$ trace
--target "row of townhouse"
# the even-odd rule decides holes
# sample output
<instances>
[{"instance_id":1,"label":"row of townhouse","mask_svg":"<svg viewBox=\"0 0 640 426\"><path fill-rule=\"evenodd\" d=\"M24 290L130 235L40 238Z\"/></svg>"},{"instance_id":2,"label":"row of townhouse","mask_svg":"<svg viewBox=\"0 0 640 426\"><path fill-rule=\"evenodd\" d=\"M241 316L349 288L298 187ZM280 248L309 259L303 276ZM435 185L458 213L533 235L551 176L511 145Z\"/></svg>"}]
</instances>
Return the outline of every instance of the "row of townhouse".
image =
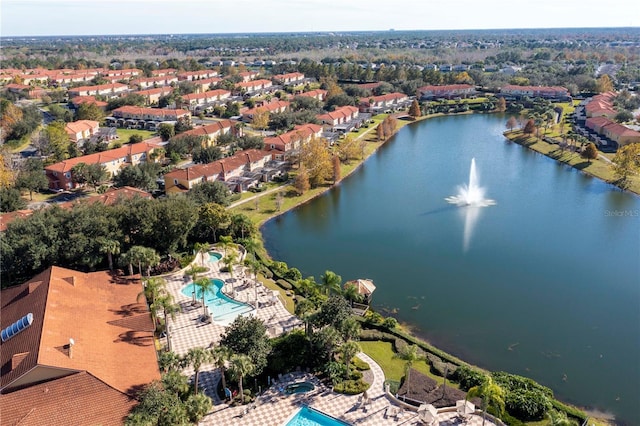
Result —
<instances>
[{"instance_id":1,"label":"row of townhouse","mask_svg":"<svg viewBox=\"0 0 640 426\"><path fill-rule=\"evenodd\" d=\"M264 139L264 149L273 152L273 159L280 161L289 161L291 157L297 154L302 145L308 142L313 138L321 138L323 131L322 126L316 124L306 123L308 124L297 125L290 131L276 136L270 137Z\"/></svg>"},{"instance_id":2,"label":"row of townhouse","mask_svg":"<svg viewBox=\"0 0 640 426\"><path fill-rule=\"evenodd\" d=\"M243 91L248 94L251 94L266 90L273 86L272 80L261 79L253 80L245 82L240 82L235 86L238 91Z\"/></svg>"},{"instance_id":3,"label":"row of townhouse","mask_svg":"<svg viewBox=\"0 0 640 426\"><path fill-rule=\"evenodd\" d=\"M598 116L596 117L587 118L585 125L586 128L616 143L620 147L633 143L640 143L640 132L631 129L604 116ZM606 141L596 140L600 144L607 145Z\"/></svg>"},{"instance_id":4,"label":"row of townhouse","mask_svg":"<svg viewBox=\"0 0 640 426\"><path fill-rule=\"evenodd\" d=\"M70 141L77 143L81 141L89 139L95 135L96 135L100 132L99 122L91 120L79 120L74 122L70 122L65 125L65 130L69 137Z\"/></svg>"},{"instance_id":5,"label":"row of townhouse","mask_svg":"<svg viewBox=\"0 0 640 426\"><path fill-rule=\"evenodd\" d=\"M196 185L205 182L223 181L232 191L241 192L263 181L269 180L273 175L276 169L268 166L272 159L272 152L261 150L251 149L236 153L232 156L206 164L200 164L181 169L174 170L164 175L165 191L169 193L185 192L191 189Z\"/></svg>"},{"instance_id":6,"label":"row of townhouse","mask_svg":"<svg viewBox=\"0 0 640 426\"><path fill-rule=\"evenodd\" d=\"M241 77L243 82L246 82L251 81L257 79L260 75L260 73L256 71L244 71L246 72L242 72L238 73L238 76Z\"/></svg>"},{"instance_id":7,"label":"row of townhouse","mask_svg":"<svg viewBox=\"0 0 640 426\"><path fill-rule=\"evenodd\" d=\"M84 86L73 88L68 90L69 97L84 96L98 96L115 97L126 93L130 91L130 89L128 85L120 83L110 83L106 84L91 86Z\"/></svg>"},{"instance_id":8,"label":"row of townhouse","mask_svg":"<svg viewBox=\"0 0 640 426\"><path fill-rule=\"evenodd\" d=\"M305 79L304 73L296 72L274 75L272 79L276 84L285 85L290 85L302 83Z\"/></svg>"},{"instance_id":9,"label":"row of townhouse","mask_svg":"<svg viewBox=\"0 0 640 426\"><path fill-rule=\"evenodd\" d=\"M188 111L180 109L169 109L153 108L130 106L127 105L117 108L112 111L112 118L119 119L141 120L157 122L168 121L176 121L179 119L190 119L192 114ZM111 117L107 117L108 120Z\"/></svg>"},{"instance_id":10,"label":"row of townhouse","mask_svg":"<svg viewBox=\"0 0 640 426\"><path fill-rule=\"evenodd\" d=\"M568 89L558 86L529 86L507 85L501 88L497 96L506 98L519 100L527 97L530 98L541 98L551 100L566 101L572 99Z\"/></svg>"},{"instance_id":11,"label":"row of townhouse","mask_svg":"<svg viewBox=\"0 0 640 426\"><path fill-rule=\"evenodd\" d=\"M142 90L152 88L164 86L169 86L173 83L174 85L178 83L178 76L158 76L156 77L148 77L135 79L130 81L129 84L131 86L135 86Z\"/></svg>"},{"instance_id":12,"label":"row of townhouse","mask_svg":"<svg viewBox=\"0 0 640 426\"><path fill-rule=\"evenodd\" d=\"M218 83L222 81L222 78L216 77L213 77L209 78L195 80L191 82L196 86L196 92L205 92L211 90L213 86L217 85Z\"/></svg>"},{"instance_id":13,"label":"row of townhouse","mask_svg":"<svg viewBox=\"0 0 640 426\"><path fill-rule=\"evenodd\" d=\"M202 126L199 126L178 135L175 137L186 136L201 136L205 145L209 146L214 145L217 139L222 135L231 133L239 137L243 135L242 128L238 126L236 126L234 122L230 120L223 120Z\"/></svg>"},{"instance_id":14,"label":"row of townhouse","mask_svg":"<svg viewBox=\"0 0 640 426\"><path fill-rule=\"evenodd\" d=\"M241 120L244 122L251 122L257 113L262 113L266 112L270 114L281 113L286 111L290 107L290 102L277 99L273 101L254 108L248 109L241 114Z\"/></svg>"},{"instance_id":15,"label":"row of townhouse","mask_svg":"<svg viewBox=\"0 0 640 426\"><path fill-rule=\"evenodd\" d=\"M69 159L45 167L45 173L48 180L50 189L72 189L76 187L72 175L72 168L78 164L83 163L88 165L97 164L104 166L110 178L117 175L122 168L128 165L136 165L148 161L153 151L161 147L159 138L155 138L138 143L126 145L119 148L106 151Z\"/></svg>"},{"instance_id":16,"label":"row of townhouse","mask_svg":"<svg viewBox=\"0 0 640 426\"><path fill-rule=\"evenodd\" d=\"M309 97L311 97L320 101L320 102L324 102L328 93L327 90L320 89L317 89L313 90L297 94L296 96Z\"/></svg>"},{"instance_id":17,"label":"row of townhouse","mask_svg":"<svg viewBox=\"0 0 640 426\"><path fill-rule=\"evenodd\" d=\"M359 115L359 108L352 106L345 106L334 109L334 111L318 115L317 118L320 122L323 125L332 131L340 131L345 129L349 124L357 119Z\"/></svg>"},{"instance_id":18,"label":"row of townhouse","mask_svg":"<svg viewBox=\"0 0 640 426\"><path fill-rule=\"evenodd\" d=\"M182 97L182 103L179 107L187 107L190 111L194 112L205 107L216 105L226 101L231 96L231 92L221 89L215 89L217 90L212 90L201 93L195 93L184 95Z\"/></svg>"},{"instance_id":19,"label":"row of townhouse","mask_svg":"<svg viewBox=\"0 0 640 426\"><path fill-rule=\"evenodd\" d=\"M181 81L187 80L188 81L193 81L201 79L206 79L216 77L219 75L217 71L213 70L201 70L199 71L188 71L182 72L177 74L178 79Z\"/></svg>"},{"instance_id":20,"label":"row of townhouse","mask_svg":"<svg viewBox=\"0 0 640 426\"><path fill-rule=\"evenodd\" d=\"M417 89L417 97L422 100L431 100L443 98L444 99L461 98L465 98L473 96L476 94L475 86L467 84L453 84L451 85L430 85L421 87Z\"/></svg>"},{"instance_id":21,"label":"row of townhouse","mask_svg":"<svg viewBox=\"0 0 640 426\"><path fill-rule=\"evenodd\" d=\"M612 119L617 115L618 111L614 108L613 103L615 96L615 92L606 92L592 97L586 104L584 110L587 118L594 117L606 117Z\"/></svg>"},{"instance_id":22,"label":"row of townhouse","mask_svg":"<svg viewBox=\"0 0 640 426\"><path fill-rule=\"evenodd\" d=\"M161 87L138 91L132 92L145 98L146 105L150 105L157 104L162 96L167 96L173 92L173 87L169 86L164 86L166 87Z\"/></svg>"},{"instance_id":23,"label":"row of townhouse","mask_svg":"<svg viewBox=\"0 0 640 426\"><path fill-rule=\"evenodd\" d=\"M372 113L375 114L390 110L395 111L408 107L411 101L411 100L406 94L397 92L377 96L373 96L367 99L362 99L359 105L360 112Z\"/></svg>"},{"instance_id":24,"label":"row of townhouse","mask_svg":"<svg viewBox=\"0 0 640 426\"><path fill-rule=\"evenodd\" d=\"M70 99L73 106L77 109L81 105L85 103L94 104L98 107L104 110L107 107L108 103L103 101L97 100L95 96L90 95L88 96L76 96Z\"/></svg>"},{"instance_id":25,"label":"row of townhouse","mask_svg":"<svg viewBox=\"0 0 640 426\"><path fill-rule=\"evenodd\" d=\"M17 94L26 97L30 99L38 99L45 95L46 91L42 88L35 86L27 85L25 84L11 83L4 86L4 89L11 93Z\"/></svg>"}]
</instances>

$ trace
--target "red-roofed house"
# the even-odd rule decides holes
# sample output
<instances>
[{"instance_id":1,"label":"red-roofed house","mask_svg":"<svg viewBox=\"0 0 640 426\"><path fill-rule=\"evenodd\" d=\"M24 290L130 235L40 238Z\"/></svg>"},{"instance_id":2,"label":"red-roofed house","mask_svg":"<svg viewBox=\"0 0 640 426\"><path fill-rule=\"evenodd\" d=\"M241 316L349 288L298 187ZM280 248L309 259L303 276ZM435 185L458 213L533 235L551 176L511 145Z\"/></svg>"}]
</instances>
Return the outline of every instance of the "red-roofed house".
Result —
<instances>
[{"instance_id":1,"label":"red-roofed house","mask_svg":"<svg viewBox=\"0 0 640 426\"><path fill-rule=\"evenodd\" d=\"M305 80L304 74L298 72L289 73L274 75L272 79L277 84L286 85L299 84Z\"/></svg>"},{"instance_id":2,"label":"red-roofed house","mask_svg":"<svg viewBox=\"0 0 640 426\"><path fill-rule=\"evenodd\" d=\"M218 72L213 70L202 70L200 71L188 71L180 73L178 75L179 80L183 81L184 80L192 81L202 79L206 79L218 76Z\"/></svg>"},{"instance_id":3,"label":"red-roofed house","mask_svg":"<svg viewBox=\"0 0 640 426\"><path fill-rule=\"evenodd\" d=\"M136 86L142 90L146 89L159 87L164 86L168 86L179 81L177 76L158 76L156 77L148 77L135 79L130 82L130 86Z\"/></svg>"},{"instance_id":4,"label":"red-roofed house","mask_svg":"<svg viewBox=\"0 0 640 426\"><path fill-rule=\"evenodd\" d=\"M182 96L183 106L187 106L190 111L195 111L204 107L218 104L227 100L231 96L231 92L221 89L217 89L215 90L207 91L203 93L196 93L184 95Z\"/></svg>"},{"instance_id":5,"label":"red-roofed house","mask_svg":"<svg viewBox=\"0 0 640 426\"><path fill-rule=\"evenodd\" d=\"M113 69L104 70L103 75L106 76L112 76L121 77L121 79L135 77L144 74L140 69L119 69L121 70Z\"/></svg>"},{"instance_id":6,"label":"red-roofed house","mask_svg":"<svg viewBox=\"0 0 640 426\"><path fill-rule=\"evenodd\" d=\"M212 145L218 137L224 134L233 133L237 132L241 133L241 129L237 129L232 121L228 120L221 120L207 125L195 127L191 130L181 133L178 136L188 135L201 136L206 139L207 145Z\"/></svg>"},{"instance_id":7,"label":"red-roofed house","mask_svg":"<svg viewBox=\"0 0 640 426\"><path fill-rule=\"evenodd\" d=\"M69 136L71 141L77 143L81 141L89 139L95 135L99 132L99 122L90 120L78 120L78 121L67 123L65 126L65 130Z\"/></svg>"},{"instance_id":8,"label":"red-roofed house","mask_svg":"<svg viewBox=\"0 0 640 426\"><path fill-rule=\"evenodd\" d=\"M170 86L164 86L166 87L161 87L138 91L134 93L145 97L146 105L150 105L158 103L161 97L169 95L174 89Z\"/></svg>"},{"instance_id":9,"label":"red-roofed house","mask_svg":"<svg viewBox=\"0 0 640 426\"><path fill-rule=\"evenodd\" d=\"M273 84L270 80L262 79L254 80L246 82L241 82L235 85L238 91L250 94L254 93L271 88Z\"/></svg>"},{"instance_id":10,"label":"red-roofed house","mask_svg":"<svg viewBox=\"0 0 640 426\"><path fill-rule=\"evenodd\" d=\"M108 104L107 102L96 100L95 96L77 96L73 98L72 97L71 102L75 108L78 108L81 104L85 103L94 104L100 108L104 110Z\"/></svg>"},{"instance_id":11,"label":"red-roofed house","mask_svg":"<svg viewBox=\"0 0 640 426\"><path fill-rule=\"evenodd\" d=\"M171 193L188 191L196 185L203 182L224 181L232 190L240 192L266 179L261 171L272 158L271 152L252 149L236 153L232 156L206 164L199 164L183 169L177 169L165 174L165 192Z\"/></svg>"},{"instance_id":12,"label":"red-roofed house","mask_svg":"<svg viewBox=\"0 0 640 426\"><path fill-rule=\"evenodd\" d=\"M253 119L255 114L259 112L267 112L271 114L284 112L290 107L290 102L276 99L269 103L264 104L261 106L250 109L243 112L241 117L242 121L247 122L251 122Z\"/></svg>"},{"instance_id":13,"label":"red-roofed house","mask_svg":"<svg viewBox=\"0 0 640 426\"><path fill-rule=\"evenodd\" d=\"M449 99L457 97L464 98L474 95L476 92L474 86L466 84L455 84L451 85L432 85L420 87L417 91L417 95L420 99L427 100L431 100L441 98Z\"/></svg>"},{"instance_id":14,"label":"red-roofed house","mask_svg":"<svg viewBox=\"0 0 640 426\"><path fill-rule=\"evenodd\" d=\"M260 73L256 71L244 71L246 72L242 72L238 73L238 76L241 77L243 82L246 82L257 79L260 75Z\"/></svg>"},{"instance_id":15,"label":"red-roofed house","mask_svg":"<svg viewBox=\"0 0 640 426\"><path fill-rule=\"evenodd\" d=\"M359 109L355 107L351 106L344 106L335 109L334 111L319 115L317 117L320 122L327 127L336 130L334 129L338 127L342 127L347 124L354 120L356 120L359 114Z\"/></svg>"},{"instance_id":16,"label":"red-roofed house","mask_svg":"<svg viewBox=\"0 0 640 426\"><path fill-rule=\"evenodd\" d=\"M119 148L106 151L69 159L45 167L45 172L49 182L49 188L54 189L72 189L76 187L73 181L71 173L72 168L78 164L82 163L89 164L102 164L110 176L116 175L122 167L129 165L136 165L147 161L151 153L161 145L148 141L144 141L139 143L126 145Z\"/></svg>"},{"instance_id":17,"label":"red-roofed house","mask_svg":"<svg viewBox=\"0 0 640 426\"><path fill-rule=\"evenodd\" d=\"M410 103L410 100L408 96L402 93L396 92L362 99L361 100L359 107L360 112L374 113L379 113L387 110L396 111L400 109L408 107Z\"/></svg>"},{"instance_id":18,"label":"red-roofed house","mask_svg":"<svg viewBox=\"0 0 640 426\"><path fill-rule=\"evenodd\" d=\"M319 125L309 123L295 126L294 130L273 137L265 138L264 143L264 150L273 151L273 158L276 160L287 160L300 149L303 144L308 142L314 137L318 138L322 136L323 128Z\"/></svg>"},{"instance_id":19,"label":"red-roofed house","mask_svg":"<svg viewBox=\"0 0 640 426\"><path fill-rule=\"evenodd\" d=\"M599 116L595 117L587 118L585 125L586 127L603 136L617 143L619 148L631 143L640 143L640 132L628 128L603 116Z\"/></svg>"},{"instance_id":20,"label":"red-roofed house","mask_svg":"<svg viewBox=\"0 0 640 426\"><path fill-rule=\"evenodd\" d=\"M301 93L295 96L311 97L318 100L322 102L326 99L327 91L322 89L316 89L310 91Z\"/></svg>"},{"instance_id":21,"label":"red-roofed house","mask_svg":"<svg viewBox=\"0 0 640 426\"><path fill-rule=\"evenodd\" d=\"M615 92L607 92L594 96L585 106L585 113L587 118L592 117L596 117L601 116L606 117L612 119L617 115L618 111L614 108L613 103L615 96Z\"/></svg>"},{"instance_id":22,"label":"red-roofed house","mask_svg":"<svg viewBox=\"0 0 640 426\"><path fill-rule=\"evenodd\" d=\"M160 76L175 75L177 72L177 70L172 68L167 68L169 69L164 69L152 70L151 73L152 76Z\"/></svg>"},{"instance_id":23,"label":"red-roofed house","mask_svg":"<svg viewBox=\"0 0 640 426\"><path fill-rule=\"evenodd\" d=\"M179 118L190 119L191 115L190 112L179 109L170 109L150 108L130 106L125 106L112 110L112 116L116 118L139 120L158 121L177 121Z\"/></svg>"},{"instance_id":24,"label":"red-roofed house","mask_svg":"<svg viewBox=\"0 0 640 426\"><path fill-rule=\"evenodd\" d=\"M43 88L37 87L32 86L24 84L11 83L4 86L5 90L14 93L22 95L31 99L37 99L43 96L47 92Z\"/></svg>"},{"instance_id":25,"label":"red-roofed house","mask_svg":"<svg viewBox=\"0 0 640 426\"><path fill-rule=\"evenodd\" d=\"M1 328L5 330L20 321L22 326L19 332L3 333L0 354L2 368L0 379L2 425L85 424L120 425L135 403L134 396L142 387L160 378L154 342L154 325L146 303L137 299L143 289L140 281L117 282L106 272L85 273L53 266L23 284L3 289L1 295Z\"/></svg>"},{"instance_id":26,"label":"red-roofed house","mask_svg":"<svg viewBox=\"0 0 640 426\"><path fill-rule=\"evenodd\" d=\"M222 79L218 77L213 77L211 78L201 79L192 81L192 82L196 87L196 91L199 92L205 92L213 89L211 88L223 80Z\"/></svg>"},{"instance_id":27,"label":"red-roofed house","mask_svg":"<svg viewBox=\"0 0 640 426\"><path fill-rule=\"evenodd\" d=\"M81 96L88 96L92 95L95 96L99 95L111 97L117 96L125 93L129 91L129 87L127 85L119 83L113 83L111 84L107 84L92 86L83 86L70 89L68 91L70 97Z\"/></svg>"}]
</instances>

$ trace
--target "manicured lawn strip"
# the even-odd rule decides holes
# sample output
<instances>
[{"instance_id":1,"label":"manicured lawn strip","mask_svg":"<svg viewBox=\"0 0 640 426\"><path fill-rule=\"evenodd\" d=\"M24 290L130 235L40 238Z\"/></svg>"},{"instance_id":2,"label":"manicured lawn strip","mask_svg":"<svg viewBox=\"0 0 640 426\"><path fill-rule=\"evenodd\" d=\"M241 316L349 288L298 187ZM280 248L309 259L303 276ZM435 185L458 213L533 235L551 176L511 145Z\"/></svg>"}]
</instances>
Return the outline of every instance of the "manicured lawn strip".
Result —
<instances>
[{"instance_id":1,"label":"manicured lawn strip","mask_svg":"<svg viewBox=\"0 0 640 426\"><path fill-rule=\"evenodd\" d=\"M405 361L401 359L393 357L394 353L392 343L381 341L360 341L358 343L364 352L376 361L384 371L385 378L391 380L400 381L405 374ZM438 376L431 373L430 368L424 360L414 362L412 366L414 369L436 380L439 384L443 384L443 377ZM447 381L447 386L454 388L459 388L458 384Z\"/></svg>"},{"instance_id":2,"label":"manicured lawn strip","mask_svg":"<svg viewBox=\"0 0 640 426\"><path fill-rule=\"evenodd\" d=\"M146 130L131 129L127 129L117 128L116 131L120 142L124 143L128 143L130 136L137 134L142 136L143 140L148 139L154 136L155 132L150 131Z\"/></svg>"},{"instance_id":3,"label":"manicured lawn strip","mask_svg":"<svg viewBox=\"0 0 640 426\"><path fill-rule=\"evenodd\" d=\"M293 297L286 295L286 291L277 285L274 280L266 278L262 274L258 274L258 281L262 283L265 287L271 290L275 290L279 291L282 301L284 301L285 308L292 314L295 314L295 306L294 302Z\"/></svg>"},{"instance_id":4,"label":"manicured lawn strip","mask_svg":"<svg viewBox=\"0 0 640 426\"><path fill-rule=\"evenodd\" d=\"M512 141L543 154L558 161L569 165L588 174L601 179L606 182L611 182L616 180L612 169L608 163L601 159L593 160L591 163L576 153L566 151L562 153L557 145L548 143L537 138L533 135L529 136L524 134L519 130L505 133L505 137ZM640 194L640 176L630 177L631 183L628 189L636 194Z\"/></svg>"}]
</instances>

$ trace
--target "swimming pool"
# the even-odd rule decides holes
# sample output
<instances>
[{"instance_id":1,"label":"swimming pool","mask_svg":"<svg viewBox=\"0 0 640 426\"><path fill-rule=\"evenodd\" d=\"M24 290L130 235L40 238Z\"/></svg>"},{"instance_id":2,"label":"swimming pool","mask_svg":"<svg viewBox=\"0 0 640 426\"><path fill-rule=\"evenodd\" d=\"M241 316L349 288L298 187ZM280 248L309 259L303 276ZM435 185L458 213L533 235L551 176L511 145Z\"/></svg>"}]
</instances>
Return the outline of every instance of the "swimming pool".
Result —
<instances>
[{"instance_id":1,"label":"swimming pool","mask_svg":"<svg viewBox=\"0 0 640 426\"><path fill-rule=\"evenodd\" d=\"M306 406L303 406L284 426L348 426L349 424L327 415L321 412Z\"/></svg>"},{"instance_id":2,"label":"swimming pool","mask_svg":"<svg viewBox=\"0 0 640 426\"><path fill-rule=\"evenodd\" d=\"M217 252L209 252L209 262L213 263L217 262L222 258L222 254Z\"/></svg>"},{"instance_id":3,"label":"swimming pool","mask_svg":"<svg viewBox=\"0 0 640 426\"><path fill-rule=\"evenodd\" d=\"M239 302L225 295L221 290L224 285L223 281L219 279L211 279L214 285L213 288L205 293L205 302L214 320L220 322L231 322L239 315L254 310L251 306L247 304ZM196 299L202 301L202 293L200 289L191 282L181 290L181 294L192 299L194 290Z\"/></svg>"},{"instance_id":4,"label":"swimming pool","mask_svg":"<svg viewBox=\"0 0 640 426\"><path fill-rule=\"evenodd\" d=\"M315 387L312 383L308 382L300 382L296 383L292 383L286 386L284 390L286 394L301 393L305 393L311 391L315 389Z\"/></svg>"}]
</instances>

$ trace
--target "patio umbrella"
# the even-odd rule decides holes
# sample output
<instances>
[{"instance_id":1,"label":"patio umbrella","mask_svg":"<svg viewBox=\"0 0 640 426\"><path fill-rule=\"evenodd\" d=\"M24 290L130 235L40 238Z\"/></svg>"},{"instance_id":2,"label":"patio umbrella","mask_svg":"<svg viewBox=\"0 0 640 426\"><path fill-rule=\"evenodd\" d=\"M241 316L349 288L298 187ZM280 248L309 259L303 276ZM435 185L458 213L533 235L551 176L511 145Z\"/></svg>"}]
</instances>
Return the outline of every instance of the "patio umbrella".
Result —
<instances>
[{"instance_id":1,"label":"patio umbrella","mask_svg":"<svg viewBox=\"0 0 640 426\"><path fill-rule=\"evenodd\" d=\"M475 411L475 405L472 403L466 400L460 400L456 401L456 412L462 415L466 415L473 414Z\"/></svg>"},{"instance_id":2,"label":"patio umbrella","mask_svg":"<svg viewBox=\"0 0 640 426\"><path fill-rule=\"evenodd\" d=\"M423 404L419 406L417 413L420 420L425 423L430 424L437 419L437 409L431 404Z\"/></svg>"}]
</instances>

